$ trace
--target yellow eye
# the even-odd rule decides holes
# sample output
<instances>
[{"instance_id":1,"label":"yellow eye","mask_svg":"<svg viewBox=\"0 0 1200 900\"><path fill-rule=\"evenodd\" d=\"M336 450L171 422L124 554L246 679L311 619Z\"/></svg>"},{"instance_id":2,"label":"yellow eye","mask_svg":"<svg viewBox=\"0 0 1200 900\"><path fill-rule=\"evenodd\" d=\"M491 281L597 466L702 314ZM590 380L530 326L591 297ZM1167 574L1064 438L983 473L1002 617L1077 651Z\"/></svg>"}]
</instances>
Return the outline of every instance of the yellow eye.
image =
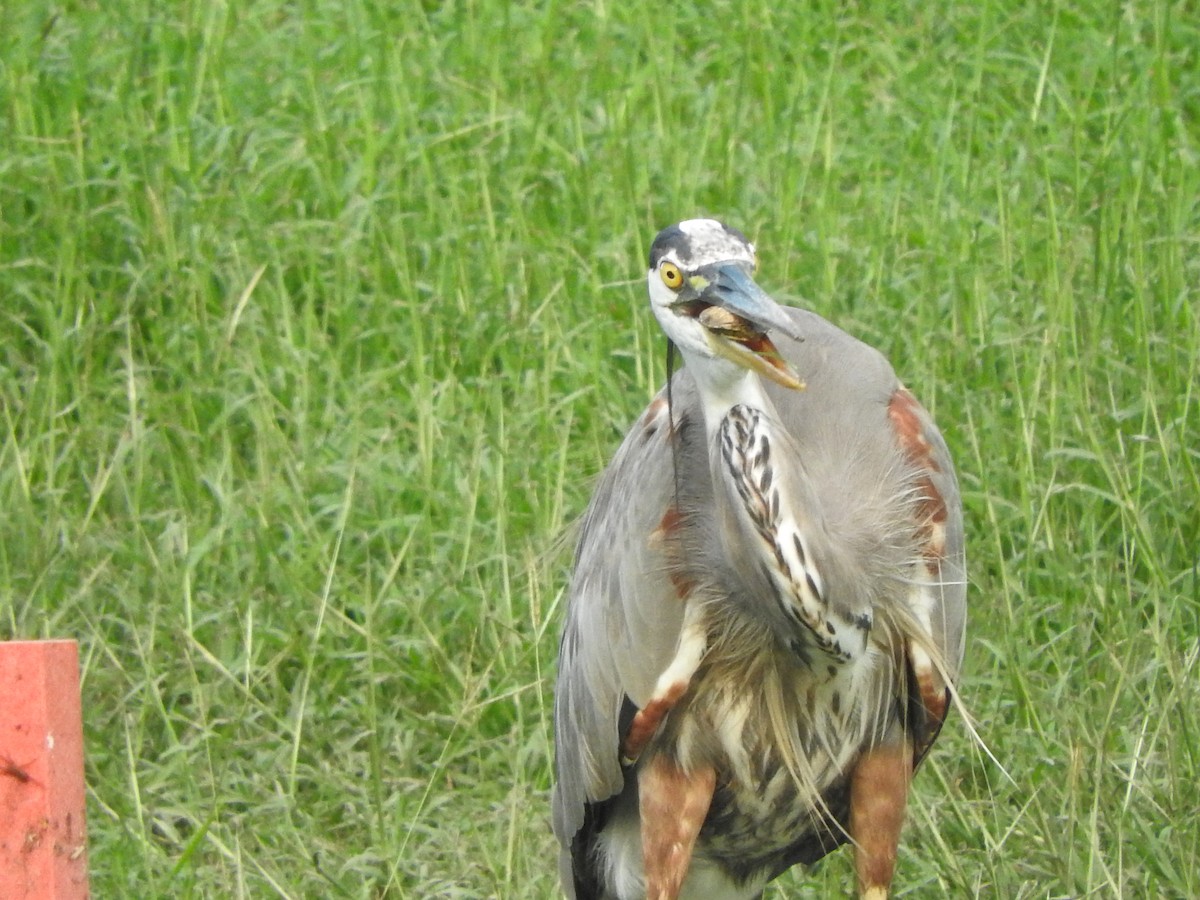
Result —
<instances>
[{"instance_id":1,"label":"yellow eye","mask_svg":"<svg viewBox=\"0 0 1200 900\"><path fill-rule=\"evenodd\" d=\"M670 262L663 262L660 267L660 276L664 284L672 290L679 290L683 285L683 275L679 268L674 264Z\"/></svg>"}]
</instances>

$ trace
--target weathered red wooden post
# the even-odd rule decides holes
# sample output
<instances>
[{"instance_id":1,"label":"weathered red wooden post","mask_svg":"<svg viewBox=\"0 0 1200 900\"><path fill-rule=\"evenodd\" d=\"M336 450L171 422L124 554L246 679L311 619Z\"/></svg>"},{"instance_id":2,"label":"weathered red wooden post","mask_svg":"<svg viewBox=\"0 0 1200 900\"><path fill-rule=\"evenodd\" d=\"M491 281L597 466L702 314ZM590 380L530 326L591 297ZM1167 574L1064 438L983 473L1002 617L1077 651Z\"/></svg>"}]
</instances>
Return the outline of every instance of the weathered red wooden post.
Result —
<instances>
[{"instance_id":1,"label":"weathered red wooden post","mask_svg":"<svg viewBox=\"0 0 1200 900\"><path fill-rule=\"evenodd\" d=\"M84 900L88 895L83 748L77 644L72 640L0 642L0 898L7 900Z\"/></svg>"}]
</instances>

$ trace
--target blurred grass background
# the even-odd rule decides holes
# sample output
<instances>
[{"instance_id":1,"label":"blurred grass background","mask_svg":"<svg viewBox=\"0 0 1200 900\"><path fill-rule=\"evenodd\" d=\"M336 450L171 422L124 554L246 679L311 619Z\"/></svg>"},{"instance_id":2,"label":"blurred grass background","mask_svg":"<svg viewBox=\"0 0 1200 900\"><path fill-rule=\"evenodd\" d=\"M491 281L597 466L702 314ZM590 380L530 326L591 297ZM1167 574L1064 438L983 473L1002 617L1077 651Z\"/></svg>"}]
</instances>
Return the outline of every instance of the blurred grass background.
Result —
<instances>
[{"instance_id":1,"label":"blurred grass background","mask_svg":"<svg viewBox=\"0 0 1200 900\"><path fill-rule=\"evenodd\" d=\"M662 376L661 342L643 301L644 253L658 227L695 214L716 214L758 240L762 284L879 346L937 416L957 460L967 508L973 609L964 696L1010 782L953 720L919 779L896 882L901 897L1200 897L1200 739L1197 655L1200 636L1200 175L1200 20L1189 2L711 4L430 2L112 2L0 3L0 637L75 637L82 643L92 888L95 897L555 897L557 888L547 802L552 744L547 716L571 529L598 471ZM853 876L844 854L771 887L769 898L848 894Z\"/></svg>"}]
</instances>

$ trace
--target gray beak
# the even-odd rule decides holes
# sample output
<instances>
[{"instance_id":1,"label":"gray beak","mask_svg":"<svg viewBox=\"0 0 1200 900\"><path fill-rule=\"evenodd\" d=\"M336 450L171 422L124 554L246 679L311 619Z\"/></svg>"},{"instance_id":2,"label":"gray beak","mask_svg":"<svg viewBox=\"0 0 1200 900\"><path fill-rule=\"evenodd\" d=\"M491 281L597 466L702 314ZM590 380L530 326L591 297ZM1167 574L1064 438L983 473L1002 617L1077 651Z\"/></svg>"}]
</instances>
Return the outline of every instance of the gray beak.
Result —
<instances>
[{"instance_id":1,"label":"gray beak","mask_svg":"<svg viewBox=\"0 0 1200 900\"><path fill-rule=\"evenodd\" d=\"M757 285L751 277L739 266L731 264L722 264L701 273L709 283L699 292L703 301L727 310L748 321L763 332L778 331L796 340L802 340L799 331L789 315L779 304Z\"/></svg>"},{"instance_id":2,"label":"gray beak","mask_svg":"<svg viewBox=\"0 0 1200 900\"><path fill-rule=\"evenodd\" d=\"M768 332L777 331L799 341L802 337L786 310L765 293L742 268L735 264L727 263L704 268L689 276L689 284L696 293L693 300L682 301L683 314L694 316L704 328L708 345L714 353L788 388L802 390L804 384L797 372L771 340Z\"/></svg>"}]
</instances>

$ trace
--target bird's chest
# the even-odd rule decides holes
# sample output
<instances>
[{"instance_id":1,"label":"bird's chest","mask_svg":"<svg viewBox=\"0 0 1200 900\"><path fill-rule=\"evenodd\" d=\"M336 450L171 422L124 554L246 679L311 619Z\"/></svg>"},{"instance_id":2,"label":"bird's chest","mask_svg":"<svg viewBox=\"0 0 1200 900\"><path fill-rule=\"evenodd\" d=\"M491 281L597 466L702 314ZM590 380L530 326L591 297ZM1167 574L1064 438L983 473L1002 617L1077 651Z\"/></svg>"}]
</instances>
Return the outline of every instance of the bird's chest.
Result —
<instances>
[{"instance_id":1,"label":"bird's chest","mask_svg":"<svg viewBox=\"0 0 1200 900\"><path fill-rule=\"evenodd\" d=\"M850 665L813 667L811 659L803 663L760 652L756 655L725 654L719 645L697 674L691 694L674 731L676 757L685 764L712 764L717 772L717 787L701 834L699 852L744 877L773 868L806 841L826 844L825 851L841 843L840 830L846 819L844 798L847 773L862 749L879 738L888 712L879 698L892 696L889 670L869 658Z\"/></svg>"}]
</instances>

